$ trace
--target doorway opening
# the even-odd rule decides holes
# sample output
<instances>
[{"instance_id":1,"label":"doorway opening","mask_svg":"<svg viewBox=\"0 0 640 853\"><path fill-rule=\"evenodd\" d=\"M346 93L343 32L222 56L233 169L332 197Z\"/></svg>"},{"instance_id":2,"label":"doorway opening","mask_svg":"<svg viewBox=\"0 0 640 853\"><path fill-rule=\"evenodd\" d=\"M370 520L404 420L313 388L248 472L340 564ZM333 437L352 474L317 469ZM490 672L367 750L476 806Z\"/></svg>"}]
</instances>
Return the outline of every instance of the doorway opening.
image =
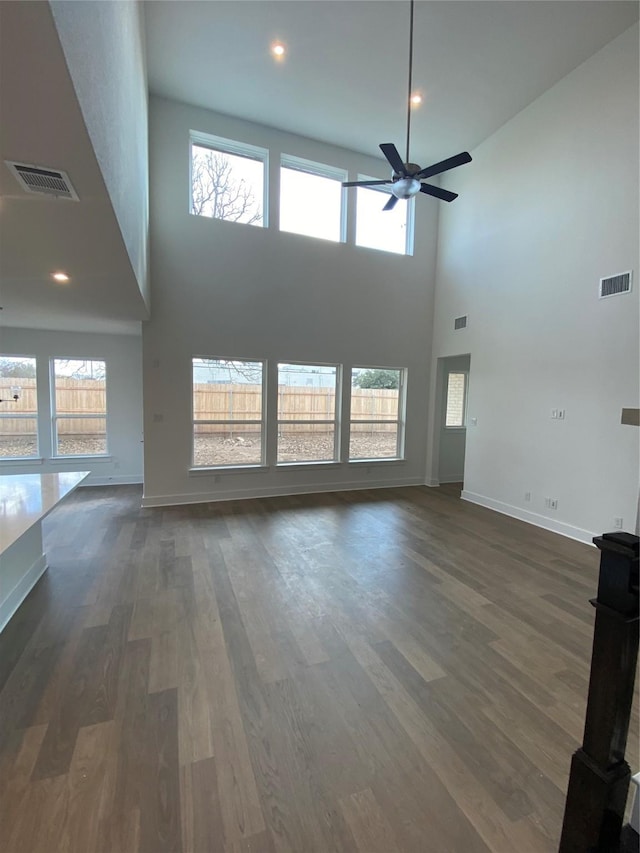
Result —
<instances>
[{"instance_id":1,"label":"doorway opening","mask_svg":"<svg viewBox=\"0 0 640 853\"><path fill-rule=\"evenodd\" d=\"M469 354L438 359L441 379L439 386L441 390L438 416L439 434L438 478L441 485L446 485L453 490L463 488L464 478L467 431L467 405L469 389L470 364L471 358Z\"/></svg>"}]
</instances>

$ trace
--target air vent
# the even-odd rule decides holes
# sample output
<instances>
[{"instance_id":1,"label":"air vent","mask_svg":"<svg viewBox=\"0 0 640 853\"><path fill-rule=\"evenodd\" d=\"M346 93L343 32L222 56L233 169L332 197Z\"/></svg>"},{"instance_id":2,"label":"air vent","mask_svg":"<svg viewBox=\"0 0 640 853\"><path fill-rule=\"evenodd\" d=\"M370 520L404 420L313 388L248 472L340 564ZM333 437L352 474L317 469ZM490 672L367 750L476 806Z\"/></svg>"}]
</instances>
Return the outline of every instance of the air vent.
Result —
<instances>
[{"instance_id":1,"label":"air vent","mask_svg":"<svg viewBox=\"0 0 640 853\"><path fill-rule=\"evenodd\" d=\"M463 329L467 327L468 316L466 315L459 317L455 318L454 323L454 329L457 330Z\"/></svg>"},{"instance_id":2,"label":"air vent","mask_svg":"<svg viewBox=\"0 0 640 853\"><path fill-rule=\"evenodd\" d=\"M14 175L23 189L30 193L40 194L73 200L79 200L76 192L72 185L68 176L65 172L12 161L4 161Z\"/></svg>"},{"instance_id":3,"label":"air vent","mask_svg":"<svg viewBox=\"0 0 640 853\"><path fill-rule=\"evenodd\" d=\"M600 279L599 296L601 298L623 294L631 292L632 280L632 271Z\"/></svg>"}]
</instances>

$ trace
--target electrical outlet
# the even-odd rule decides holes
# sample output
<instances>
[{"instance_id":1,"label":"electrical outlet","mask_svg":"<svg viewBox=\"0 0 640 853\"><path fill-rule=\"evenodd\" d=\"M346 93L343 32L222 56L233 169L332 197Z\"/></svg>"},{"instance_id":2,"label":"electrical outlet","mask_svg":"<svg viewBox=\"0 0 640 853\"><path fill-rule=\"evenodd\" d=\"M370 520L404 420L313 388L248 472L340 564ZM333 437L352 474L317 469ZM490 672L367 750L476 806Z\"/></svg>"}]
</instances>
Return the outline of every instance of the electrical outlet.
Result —
<instances>
[{"instance_id":1,"label":"electrical outlet","mask_svg":"<svg viewBox=\"0 0 640 853\"><path fill-rule=\"evenodd\" d=\"M621 517L615 517L614 520L614 528L617 529L623 529L623 518Z\"/></svg>"},{"instance_id":2,"label":"electrical outlet","mask_svg":"<svg viewBox=\"0 0 640 853\"><path fill-rule=\"evenodd\" d=\"M531 492L525 492L524 496L524 500L527 502L530 502L531 500Z\"/></svg>"},{"instance_id":3,"label":"electrical outlet","mask_svg":"<svg viewBox=\"0 0 640 853\"><path fill-rule=\"evenodd\" d=\"M566 413L564 409L559 409L558 412L558 419L563 420L565 419L565 415Z\"/></svg>"},{"instance_id":4,"label":"electrical outlet","mask_svg":"<svg viewBox=\"0 0 640 853\"><path fill-rule=\"evenodd\" d=\"M551 499L550 502L550 509L555 510L557 510L558 506L558 500L556 499Z\"/></svg>"},{"instance_id":5,"label":"electrical outlet","mask_svg":"<svg viewBox=\"0 0 640 853\"><path fill-rule=\"evenodd\" d=\"M558 419L558 409L552 409L551 412L551 418L554 419Z\"/></svg>"}]
</instances>

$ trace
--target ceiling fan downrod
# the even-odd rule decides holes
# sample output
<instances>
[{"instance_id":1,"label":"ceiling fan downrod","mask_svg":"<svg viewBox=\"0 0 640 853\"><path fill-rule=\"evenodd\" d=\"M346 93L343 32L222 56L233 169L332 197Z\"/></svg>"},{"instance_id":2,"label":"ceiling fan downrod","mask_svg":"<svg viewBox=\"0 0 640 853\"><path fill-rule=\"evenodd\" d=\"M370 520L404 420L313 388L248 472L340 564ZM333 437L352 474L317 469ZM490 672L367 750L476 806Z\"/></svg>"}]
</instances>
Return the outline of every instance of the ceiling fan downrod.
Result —
<instances>
[{"instance_id":1,"label":"ceiling fan downrod","mask_svg":"<svg viewBox=\"0 0 640 853\"><path fill-rule=\"evenodd\" d=\"M409 59L408 82L407 107L407 124L406 147L406 154L405 163L409 164L409 146L410 138L411 116L412 77L413 59L413 42L414 20L414 0L410 0L410 17L409 40Z\"/></svg>"},{"instance_id":2,"label":"ceiling fan downrod","mask_svg":"<svg viewBox=\"0 0 640 853\"><path fill-rule=\"evenodd\" d=\"M392 169L392 177L386 180L366 180L346 181L342 183L342 187L388 187L390 198L382 209L386 211L392 211L399 199L407 200L421 193L449 203L457 198L457 194L433 184L423 183L424 179L436 176L471 161L471 155L466 151L425 168L410 162L409 153L411 126L411 114L413 74L414 8L416 0L410 0L409 53L408 87L406 108L407 112L406 158L404 163L399 152L393 143L381 143L379 147Z\"/></svg>"}]
</instances>

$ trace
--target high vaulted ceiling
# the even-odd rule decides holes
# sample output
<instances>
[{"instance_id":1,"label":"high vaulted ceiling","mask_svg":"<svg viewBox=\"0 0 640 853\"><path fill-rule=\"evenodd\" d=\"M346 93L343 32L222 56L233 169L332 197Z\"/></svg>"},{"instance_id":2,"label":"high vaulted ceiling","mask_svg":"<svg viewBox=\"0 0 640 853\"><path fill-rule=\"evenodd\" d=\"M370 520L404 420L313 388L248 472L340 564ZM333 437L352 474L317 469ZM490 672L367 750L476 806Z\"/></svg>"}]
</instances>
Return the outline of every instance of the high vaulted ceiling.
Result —
<instances>
[{"instance_id":1,"label":"high vaulted ceiling","mask_svg":"<svg viewBox=\"0 0 640 853\"><path fill-rule=\"evenodd\" d=\"M379 156L378 143L393 141L403 151L408 60L408 0L274 2L149 0L145 5L150 89L155 93ZM1 325L85 331L137 331L146 313L69 74L48 3L0 2L1 34L0 102L1 156L68 171L82 202L64 202L25 194L0 159L0 285ZM414 87L421 90L426 102L413 113L412 157L424 164L475 146L553 84L638 19L638 2L594 1L429 2L417 1L416 15ZM75 284L60 288L51 283L48 273L59 265L74 271ZM288 46L285 61L276 64L268 49L276 38Z\"/></svg>"},{"instance_id":2,"label":"high vaulted ceiling","mask_svg":"<svg viewBox=\"0 0 640 853\"><path fill-rule=\"evenodd\" d=\"M145 3L150 91L158 94L380 157L378 143L392 141L404 151L407 97L409 0L273 2L226 2L154 2ZM412 115L412 160L424 164L476 146L527 105L638 19L638 2L545 2L541 0L510 2L416 0L413 81L426 100ZM277 63L270 53L270 44L280 40L287 48L285 60Z\"/></svg>"}]
</instances>

